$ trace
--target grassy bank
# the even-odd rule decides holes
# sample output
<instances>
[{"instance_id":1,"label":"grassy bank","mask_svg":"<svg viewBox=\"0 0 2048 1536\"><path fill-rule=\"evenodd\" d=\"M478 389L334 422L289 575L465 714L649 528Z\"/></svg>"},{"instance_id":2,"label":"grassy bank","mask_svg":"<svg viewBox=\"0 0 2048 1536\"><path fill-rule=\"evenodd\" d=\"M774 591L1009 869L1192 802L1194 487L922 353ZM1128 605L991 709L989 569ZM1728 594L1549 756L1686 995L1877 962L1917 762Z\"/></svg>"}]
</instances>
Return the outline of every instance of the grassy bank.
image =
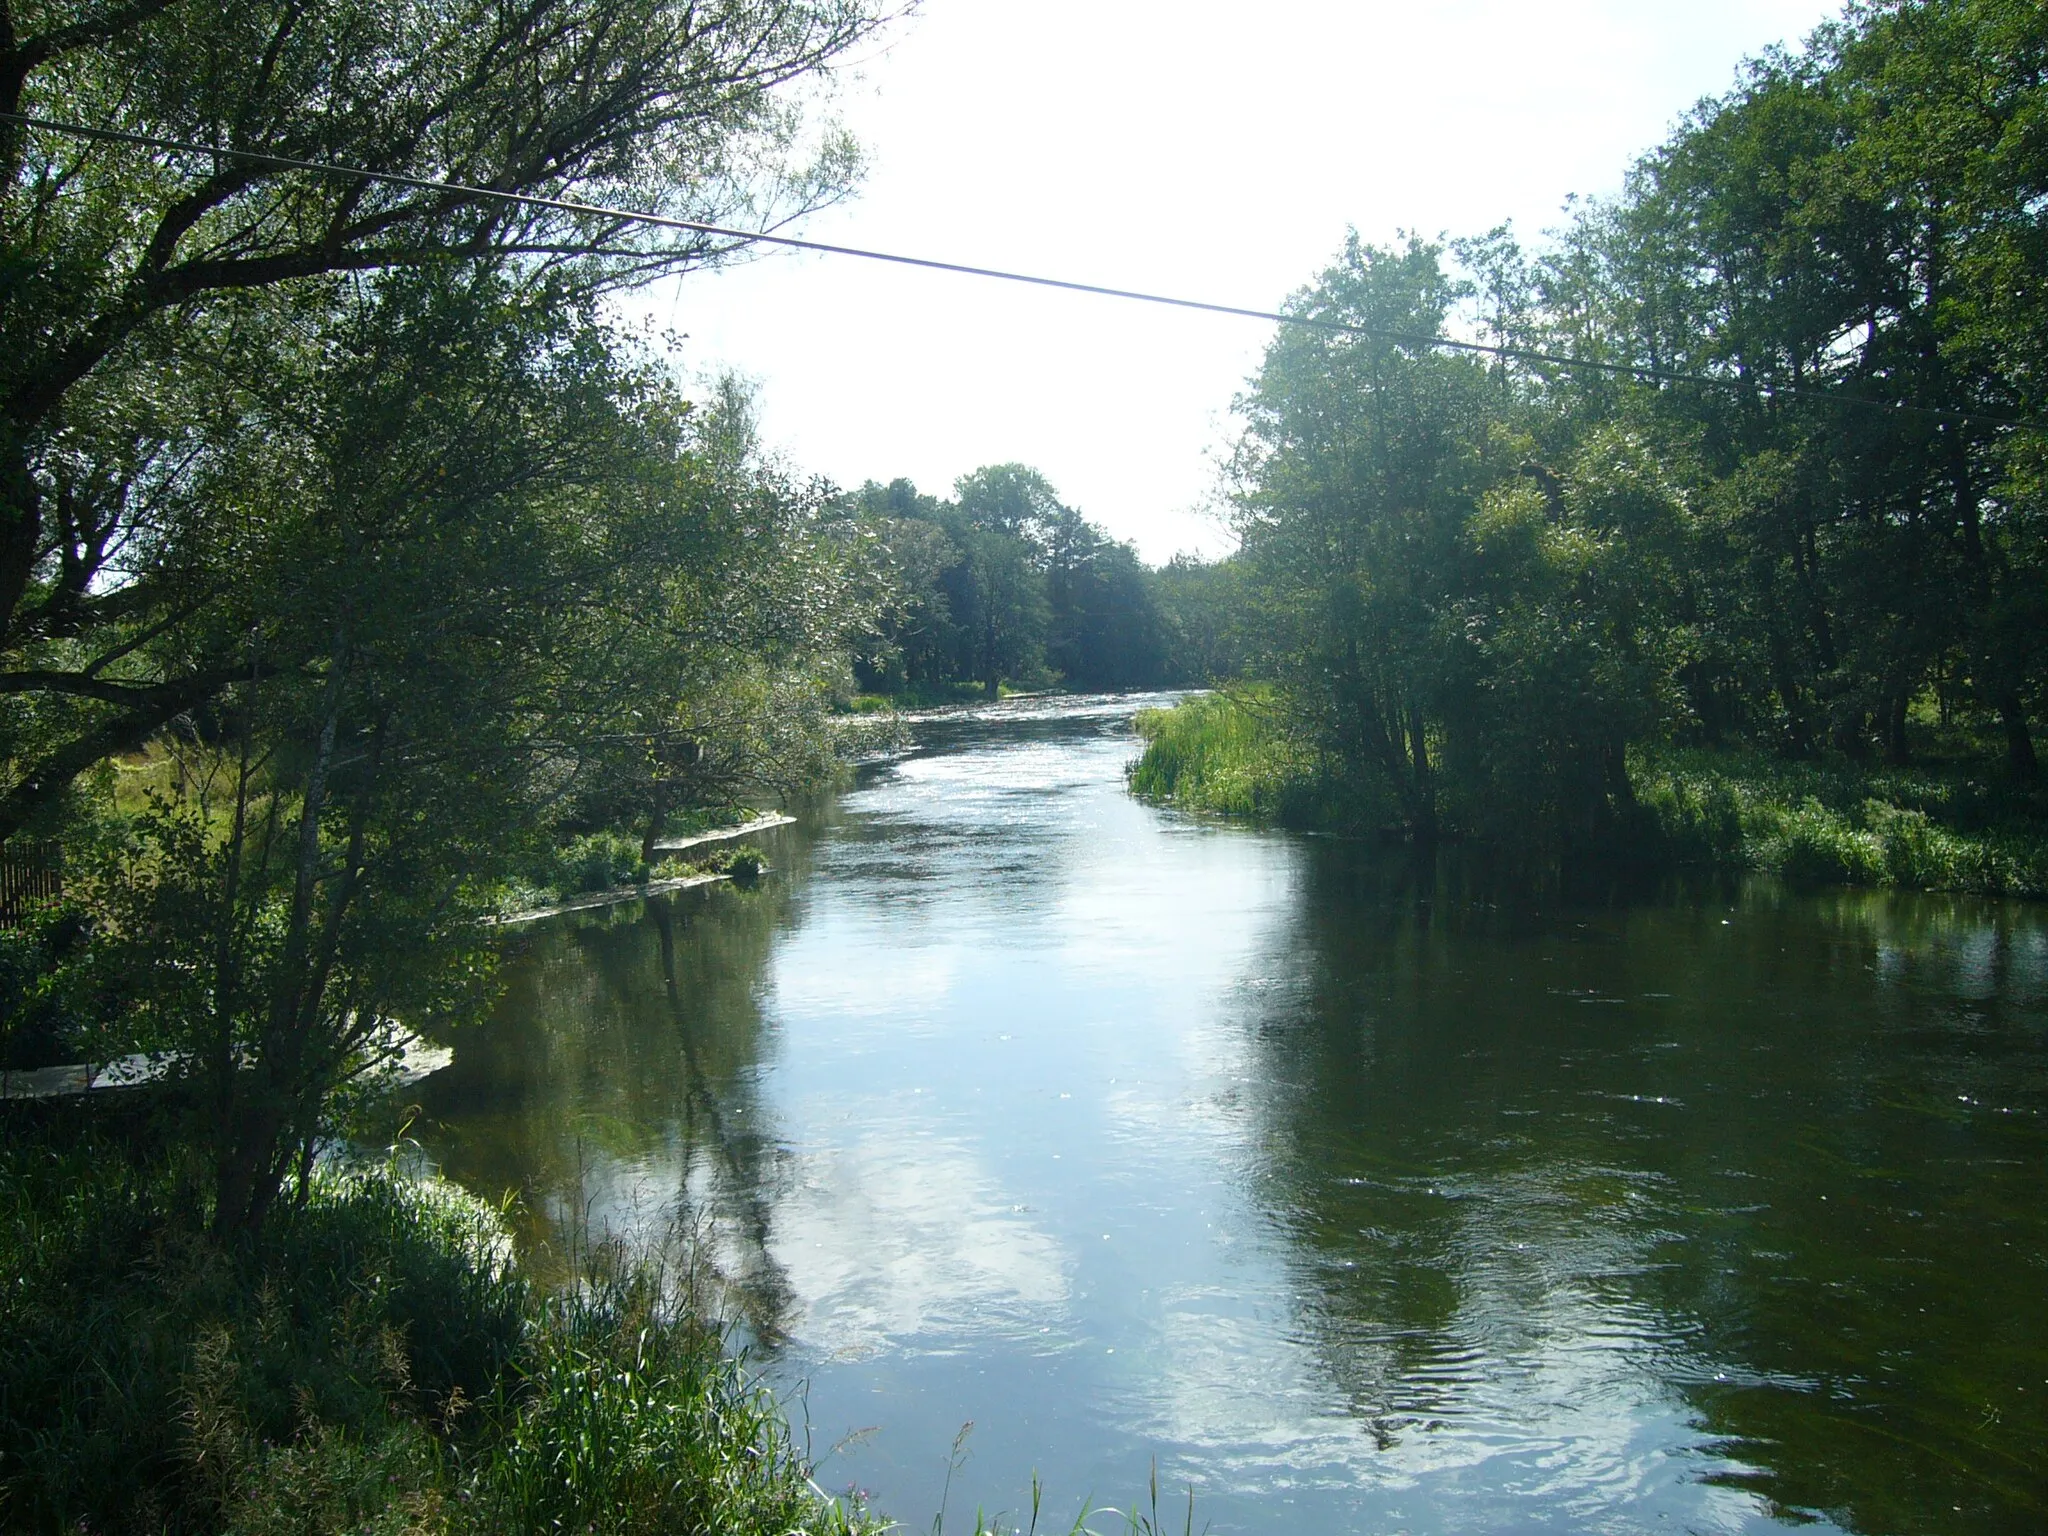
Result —
<instances>
[{"instance_id":1,"label":"grassy bank","mask_svg":"<svg viewBox=\"0 0 2048 1536\"><path fill-rule=\"evenodd\" d=\"M1741 752L1667 751L1631 755L1640 822L1630 841L1630 856L1663 866L1759 871L1800 882L2048 897L2048 802L2014 785L1995 762L1963 759L1912 767L1888 767L1839 759L1806 763ZM1137 718L1146 749L1129 774L1134 793L1189 810L1291 826L1342 829L1350 818L1342 790L1320 774L1312 753L1289 737L1270 696L1250 691L1206 695Z\"/></svg>"},{"instance_id":2,"label":"grassy bank","mask_svg":"<svg viewBox=\"0 0 2048 1536\"><path fill-rule=\"evenodd\" d=\"M1649 754L1631 763L1637 791L1667 860L1673 864L1763 871L1797 881L2037 897L2048 896L2048 815L2040 801L2009 784L1999 767L1967 762L1893 768L1845 761L1797 762L1753 754L1691 752Z\"/></svg>"},{"instance_id":3,"label":"grassy bank","mask_svg":"<svg viewBox=\"0 0 2048 1536\"><path fill-rule=\"evenodd\" d=\"M1251 690L1194 696L1169 709L1140 711L1133 724L1147 747L1128 775L1130 788L1136 795L1189 810L1264 822L1308 826L1331 820L1335 809L1312 754L1290 739L1280 725L1274 700L1266 692Z\"/></svg>"},{"instance_id":4,"label":"grassy bank","mask_svg":"<svg viewBox=\"0 0 2048 1536\"><path fill-rule=\"evenodd\" d=\"M202 1240L175 1169L100 1131L58 1134L14 1118L0 1165L0 1525L10 1529L271 1532L729 1532L739 1536L874 1529L817 1493L779 1407L690 1308L686 1289L661 1269L595 1261L572 1292L548 1295L521 1275L495 1212L451 1187L374 1171L317 1175L305 1199L276 1215L261 1254L226 1254Z\"/></svg>"},{"instance_id":5,"label":"grassy bank","mask_svg":"<svg viewBox=\"0 0 2048 1536\"><path fill-rule=\"evenodd\" d=\"M765 862L759 848L748 842L704 846L681 856L657 857L653 862L642 857L640 838L606 830L584 835L536 855L499 893L498 904L501 912L521 912L550 907L578 896L697 874L757 874ZM737 826L757 813L746 812L714 825ZM711 828L692 826L669 835L680 836Z\"/></svg>"},{"instance_id":6,"label":"grassy bank","mask_svg":"<svg viewBox=\"0 0 2048 1536\"><path fill-rule=\"evenodd\" d=\"M906 711L921 711L986 704L990 697L981 682L910 683L895 692L852 694L843 707L845 714L868 715ZM998 684L997 698L1004 699L1065 690L1043 682L1032 684L1005 681Z\"/></svg>"},{"instance_id":7,"label":"grassy bank","mask_svg":"<svg viewBox=\"0 0 2048 1536\"><path fill-rule=\"evenodd\" d=\"M987 695L983 685L975 682L949 682L945 683L913 683L889 693L855 693L845 706L849 713L868 714L906 710L922 710L985 702ZM1002 688L999 692L1008 693L1010 689Z\"/></svg>"}]
</instances>

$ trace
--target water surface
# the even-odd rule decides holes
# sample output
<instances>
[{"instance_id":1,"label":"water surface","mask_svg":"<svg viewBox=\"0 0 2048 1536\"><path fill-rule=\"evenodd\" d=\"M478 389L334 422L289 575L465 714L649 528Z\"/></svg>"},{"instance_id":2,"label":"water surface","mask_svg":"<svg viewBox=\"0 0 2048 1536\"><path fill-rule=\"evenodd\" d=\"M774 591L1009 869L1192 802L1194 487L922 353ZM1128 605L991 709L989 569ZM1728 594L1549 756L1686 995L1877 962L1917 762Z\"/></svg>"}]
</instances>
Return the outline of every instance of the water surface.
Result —
<instances>
[{"instance_id":1,"label":"water surface","mask_svg":"<svg viewBox=\"0 0 2048 1536\"><path fill-rule=\"evenodd\" d=\"M779 1383L806 1383L808 1427L827 1487L858 1487L911 1527L1026 1506L1034 1470L1062 1529L1084 1498L1122 1505L1150 1476L1214 1531L1753 1531L1793 1521L1858 1532L2041 1531L2048 1523L2048 931L2040 906L1849 892L1797 895L1766 883L1598 910L1518 913L1457 897L1366 848L1200 822L1133 802L1122 788L1131 700L1012 705L920 726L921 749L765 843L778 870L753 891L719 888L542 925L515 938L505 1002L424 1088L431 1157L483 1193L520 1192L529 1243L552 1252L597 1233L696 1232Z\"/></svg>"}]
</instances>

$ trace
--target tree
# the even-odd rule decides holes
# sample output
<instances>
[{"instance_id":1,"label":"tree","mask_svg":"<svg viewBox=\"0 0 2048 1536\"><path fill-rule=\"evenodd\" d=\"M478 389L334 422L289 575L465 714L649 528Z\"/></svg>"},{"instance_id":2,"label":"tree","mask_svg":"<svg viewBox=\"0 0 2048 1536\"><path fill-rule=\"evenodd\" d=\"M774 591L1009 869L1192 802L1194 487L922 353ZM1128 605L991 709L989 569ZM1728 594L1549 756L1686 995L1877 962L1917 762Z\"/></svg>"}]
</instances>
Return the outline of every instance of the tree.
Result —
<instances>
[{"instance_id":1,"label":"tree","mask_svg":"<svg viewBox=\"0 0 2048 1536\"><path fill-rule=\"evenodd\" d=\"M963 557L942 578L949 607L959 627L958 675L981 683L988 698L995 698L1002 679L1033 678L1044 668L1043 643L1047 617L1042 574L1036 569L1031 546L1015 534L957 518L952 536Z\"/></svg>"},{"instance_id":2,"label":"tree","mask_svg":"<svg viewBox=\"0 0 2048 1536\"><path fill-rule=\"evenodd\" d=\"M919 493L912 482L901 477L885 486L870 481L848 500L852 515L872 530L888 575L889 600L872 641L855 660L855 674L864 687L889 694L904 687L944 683L955 679L953 659L962 645L943 579L962 556L942 525L939 500Z\"/></svg>"},{"instance_id":3,"label":"tree","mask_svg":"<svg viewBox=\"0 0 2048 1536\"><path fill-rule=\"evenodd\" d=\"M1168 685L1203 686L1224 682L1237 676L1242 670L1243 637L1238 633L1246 599L1240 589L1246 566L1235 557L1215 562L1205 562L1180 554L1154 574L1153 587L1165 656L1161 681Z\"/></svg>"},{"instance_id":4,"label":"tree","mask_svg":"<svg viewBox=\"0 0 2048 1536\"><path fill-rule=\"evenodd\" d=\"M1484 367L1469 359L1367 337L1290 327L1278 333L1241 408L1249 423L1237 458L1239 525L1262 640L1256 662L1282 683L1301 724L1368 815L1392 814L1419 843L1434 842L1439 828L1438 748L1442 738L1464 526L1500 467L1489 460L1487 423L1495 401ZM1443 269L1438 248L1415 241L1394 251L1367 247L1353 235L1336 265L1290 303L1295 312L1408 335L1437 335L1461 291Z\"/></svg>"},{"instance_id":5,"label":"tree","mask_svg":"<svg viewBox=\"0 0 2048 1536\"><path fill-rule=\"evenodd\" d=\"M639 207L726 223L786 219L840 195L856 167L850 145L833 135L809 164L793 164L798 121L777 88L827 65L877 24L869 1L541 0L511 9L482 0L269 0L225 7L188 0L109 0L64 8L0 4L0 108L205 147L176 152L0 124L0 752L0 841L49 808L78 773L215 696L253 660L213 619L236 580L241 534L198 492L233 453L195 399L232 388L270 338L338 299L352 278L454 262L514 274L565 301L726 256L726 243L445 189L284 170L230 152L271 154L438 182Z\"/></svg>"},{"instance_id":6,"label":"tree","mask_svg":"<svg viewBox=\"0 0 2048 1536\"><path fill-rule=\"evenodd\" d=\"M132 1023L190 1065L202 1107L195 1138L211 1160L214 1229L223 1236L254 1233L321 1130L333 1090L379 1048L388 1019L418 1023L474 1008L486 962L478 920L526 841L545 836L585 796L617 789L622 769L664 730L688 731L720 753L748 753L785 738L803 671L871 621L848 547L740 444L720 411L692 412L590 314L487 277L391 276L247 384L245 411L274 422L269 476L249 490L285 533L254 551L236 593L252 665L219 693L217 739L230 764L205 794L145 817L101 884L101 907L114 916L86 965L104 996L128 996Z\"/></svg>"},{"instance_id":7,"label":"tree","mask_svg":"<svg viewBox=\"0 0 2048 1536\"><path fill-rule=\"evenodd\" d=\"M1162 623L1154 601L1151 576L1129 544L1112 541L1074 510L1062 506L1044 535L1044 557L1048 604L1047 662L1071 685L1096 689L1118 689L1157 685L1165 668Z\"/></svg>"},{"instance_id":8,"label":"tree","mask_svg":"<svg viewBox=\"0 0 2048 1536\"><path fill-rule=\"evenodd\" d=\"M954 486L956 503L963 515L977 527L1042 547L1049 532L1065 510L1053 488L1040 472L1017 462L982 467L957 479Z\"/></svg>"},{"instance_id":9,"label":"tree","mask_svg":"<svg viewBox=\"0 0 2048 1536\"><path fill-rule=\"evenodd\" d=\"M2044 253L2037 203L2048 189L2048 152L2039 133L2048 30L2039 7L2005 0L1928 0L1870 6L1823 30L1803 54L1766 56L1729 97L1704 104L1667 144L1640 163L1621 202L1580 222L1565 259L1548 263L1552 314L1589 317L1570 340L1599 355L1726 377L1728 391L1659 390L1651 409L1698 430L1705 474L1722 486L1747 581L1722 611L1742 618L1767 665L1783 738L1800 751L1827 742L1854 753L1873 740L1895 760L1907 754L1907 706L1935 673L1961 682L1999 722L2016 776L2037 771L2025 701L2037 668L2024 583L2036 537L2027 506L2007 493L2037 434L2012 425L2043 410L2038 367L2048 320L2021 271Z\"/></svg>"},{"instance_id":10,"label":"tree","mask_svg":"<svg viewBox=\"0 0 2048 1536\"><path fill-rule=\"evenodd\" d=\"M957 499L949 504L919 493L908 480L866 485L848 501L884 546L898 589L895 606L876 637L875 654L857 666L865 684L887 691L904 685L976 681L991 698L1003 681L1057 679L1089 689L1156 685L1164 671L1164 629L1154 598L1154 580L1133 551L1066 505L1041 473L1018 463L981 467L956 481Z\"/></svg>"},{"instance_id":11,"label":"tree","mask_svg":"<svg viewBox=\"0 0 2048 1536\"><path fill-rule=\"evenodd\" d=\"M133 1033L177 1051L195 1075L219 1233L253 1233L322 1125L334 1092L399 1017L413 1022L475 1002L481 940L475 920L518 852L646 741L705 726L771 737L799 679L854 625L857 550L818 524L817 497L776 481L594 316L609 289L725 257L727 245L461 190L543 194L748 224L791 217L840 194L856 166L840 137L800 164L797 117L777 88L828 63L877 22L864 0L487 4L484 0L288 0L237 7L112 0L102 5L0 8L0 107L200 147L187 150L0 127L0 328L0 838L56 812L76 775L179 719L226 763L191 797L142 817L97 884L103 923L78 965L102 1003L125 994ZM360 167L396 182L290 171L240 151Z\"/></svg>"}]
</instances>

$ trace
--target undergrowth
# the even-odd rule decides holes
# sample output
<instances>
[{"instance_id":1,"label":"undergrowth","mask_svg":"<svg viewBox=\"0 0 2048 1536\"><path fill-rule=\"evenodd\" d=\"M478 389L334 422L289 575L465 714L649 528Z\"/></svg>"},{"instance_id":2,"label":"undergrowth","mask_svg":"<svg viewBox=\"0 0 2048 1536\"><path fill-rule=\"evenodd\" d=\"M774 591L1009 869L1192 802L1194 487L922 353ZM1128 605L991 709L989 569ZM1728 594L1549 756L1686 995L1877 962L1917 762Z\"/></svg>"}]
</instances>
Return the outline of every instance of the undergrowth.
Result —
<instances>
[{"instance_id":1,"label":"undergrowth","mask_svg":"<svg viewBox=\"0 0 2048 1536\"><path fill-rule=\"evenodd\" d=\"M2018 896L2048 896L2048 819L2030 796L1994 771L1964 765L1888 768L1845 762L1796 762L1749 754L1690 751L1651 755L1634 765L1637 795L1669 863L1768 872L1802 883L1829 883Z\"/></svg>"},{"instance_id":2,"label":"undergrowth","mask_svg":"<svg viewBox=\"0 0 2048 1536\"><path fill-rule=\"evenodd\" d=\"M619 831L601 830L580 835L537 852L519 872L518 885L531 894L559 899L643 883L653 878L667 878L683 867L677 860L648 860L642 857L642 839ZM741 808L699 809L672 816L664 835L679 837L736 826L754 818L759 813Z\"/></svg>"},{"instance_id":3,"label":"undergrowth","mask_svg":"<svg viewBox=\"0 0 2048 1536\"><path fill-rule=\"evenodd\" d=\"M1626 858L1638 865L1758 871L1806 884L1838 884L2035 897L2048 896L2048 806L2041 793L2012 783L1999 765L1971 760L1914 767L1886 767L1843 760L1791 761L1760 753L1667 750L1631 756L1636 803L1627 821ZM1173 709L1141 712L1135 723L1146 749L1128 773L1133 793L1178 807L1254 821L1341 831L1371 826L1306 748L1290 738L1272 698L1255 689L1190 698Z\"/></svg>"},{"instance_id":4,"label":"undergrowth","mask_svg":"<svg viewBox=\"0 0 2048 1536\"><path fill-rule=\"evenodd\" d=\"M736 1536L872 1530L869 1519L819 1495L780 1409L660 1268L597 1255L572 1289L547 1294L522 1276L495 1211L443 1182L412 1180L385 1170L318 1173L301 1201L276 1215L260 1252L226 1253L205 1242L170 1166L148 1166L90 1135L66 1145L10 1134L0 1172L0 1526L25 1529L283 1532L731 1532Z\"/></svg>"}]
</instances>

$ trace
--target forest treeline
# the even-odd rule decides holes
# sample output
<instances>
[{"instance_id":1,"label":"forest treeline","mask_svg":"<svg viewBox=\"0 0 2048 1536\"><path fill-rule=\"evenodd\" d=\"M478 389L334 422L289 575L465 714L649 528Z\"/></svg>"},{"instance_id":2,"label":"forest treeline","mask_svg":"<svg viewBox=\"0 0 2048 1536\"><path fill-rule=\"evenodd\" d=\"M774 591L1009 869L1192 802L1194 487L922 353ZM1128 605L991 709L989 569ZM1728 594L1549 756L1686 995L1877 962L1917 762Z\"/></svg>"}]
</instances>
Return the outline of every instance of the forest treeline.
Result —
<instances>
[{"instance_id":1,"label":"forest treeline","mask_svg":"<svg viewBox=\"0 0 2048 1536\"><path fill-rule=\"evenodd\" d=\"M2048 889L2042 844L1990 846L2040 824L2038 728L2048 671L2048 12L2030 0L1932 0L1856 7L1799 51L1768 54L1631 168L1620 196L1587 205L1538 250L1501 228L1478 238L1377 247L1356 239L1288 308L1311 326L1283 327L1240 403L1246 425L1232 470L1239 531L1234 628L1254 690L1162 723L1140 784L1183 799L1385 831L1425 845L1453 836L1545 854L1733 854L1808 834L1761 809L1820 816L1818 868L1861 878L1878 866L1946 858L1934 845L1955 832L1977 837L1948 875L1993 889ZM1507 348L1491 355L1417 342L1439 336Z\"/></svg>"},{"instance_id":2,"label":"forest treeline","mask_svg":"<svg viewBox=\"0 0 2048 1536\"><path fill-rule=\"evenodd\" d=\"M1114 691L1205 683L1229 670L1212 566L1181 557L1158 569L1145 566L1135 550L1063 503L1042 473L1020 464L981 467L957 481L950 501L920 493L910 481L869 482L844 500L877 542L889 579L889 598L877 627L853 659L860 686L883 696L931 697L967 685L993 697L1002 684Z\"/></svg>"}]
</instances>

